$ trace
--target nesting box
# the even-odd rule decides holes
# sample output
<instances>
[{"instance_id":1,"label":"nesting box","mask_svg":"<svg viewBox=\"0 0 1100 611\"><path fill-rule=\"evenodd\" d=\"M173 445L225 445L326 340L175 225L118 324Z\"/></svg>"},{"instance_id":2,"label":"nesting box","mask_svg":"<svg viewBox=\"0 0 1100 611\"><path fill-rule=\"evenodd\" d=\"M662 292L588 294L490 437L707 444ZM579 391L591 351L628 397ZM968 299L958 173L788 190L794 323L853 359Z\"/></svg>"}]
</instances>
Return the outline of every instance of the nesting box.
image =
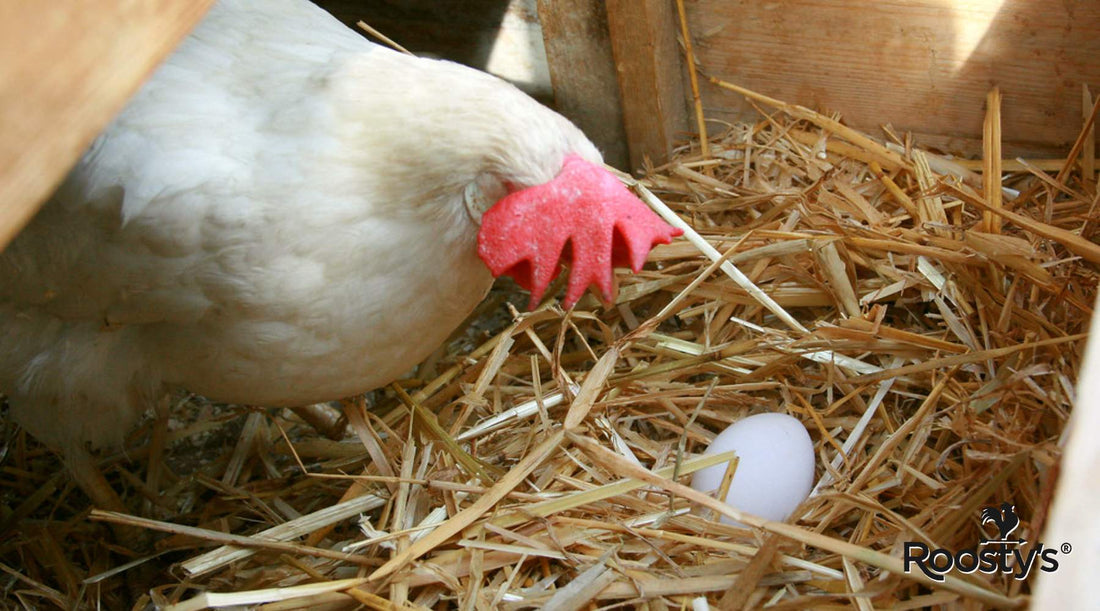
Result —
<instances>
[{"instance_id":1,"label":"nesting box","mask_svg":"<svg viewBox=\"0 0 1100 611\"><path fill-rule=\"evenodd\" d=\"M1021 607L1037 578L1061 577L1070 585L1047 586L1038 606L1088 601L1083 584L1100 537L1082 509L1099 500L1088 436L1100 410L1075 397L1100 265L1094 131L1100 73L1100 4L1082 0L773 0L567 0L363 2L318 0L351 26L362 19L412 48L485 68L508 27L536 77L518 83L581 125L613 164L643 177L622 176L650 206L685 226L685 239L656 249L642 274L622 278L615 304L588 298L568 313L549 303L532 314L506 310L496 294L468 329L418 368L416 376L378 391L370 410L361 396L336 408L315 405L313 426L287 411L238 410L245 425L220 432L234 409L201 404L208 418L173 434L204 439L199 472L158 496L123 466L120 479L166 513L161 521L95 513L95 518L164 531L171 550L138 586L152 601L184 609L270 603L273 608L429 607L580 608L631 604L655 609L764 606ZM682 485L686 474L717 462L736 478L736 463L701 454L718 430L755 412L788 412L810 430L818 462L813 496L784 524L752 518ZM78 574L95 570L107 601L122 601L124 590L94 531L80 515L61 519L75 551L64 549L36 521L23 539L4 541L5 572L35 595L72 607L91 596ZM34 479L48 452L21 442L10 497L26 496L0 523L2 533L29 515L53 523L52 491L62 476ZM165 22L120 19L155 40L115 90L124 94L198 15L181 3L163 2ZM118 93L52 163L39 163L37 187L24 190L21 213L3 218L10 235L124 95ZM18 182L2 169L14 148L0 129L0 194ZM990 571L966 565L984 550L1006 554ZM755 527L752 531L721 522L721 515ZM116 48L107 68L128 64ZM57 132L38 119L44 142ZM22 553L28 569L7 570Z\"/></svg>"}]
</instances>

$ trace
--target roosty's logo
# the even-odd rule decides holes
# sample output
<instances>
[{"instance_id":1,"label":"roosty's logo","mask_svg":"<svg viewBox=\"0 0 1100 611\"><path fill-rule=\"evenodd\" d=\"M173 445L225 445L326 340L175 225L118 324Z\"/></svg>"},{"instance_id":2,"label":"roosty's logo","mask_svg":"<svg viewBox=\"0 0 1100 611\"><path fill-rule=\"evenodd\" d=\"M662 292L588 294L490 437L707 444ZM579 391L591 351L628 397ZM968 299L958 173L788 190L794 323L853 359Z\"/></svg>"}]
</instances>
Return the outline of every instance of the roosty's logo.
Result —
<instances>
[{"instance_id":1,"label":"roosty's logo","mask_svg":"<svg viewBox=\"0 0 1100 611\"><path fill-rule=\"evenodd\" d=\"M1019 526L1020 521L1015 511L1015 505L1006 502L1001 505L1000 509L993 507L988 507L982 510L980 515L981 519L981 524L984 525L989 522L993 522L999 530L999 536L997 540L982 539L982 544L997 543L1024 543L1021 541L1008 539L1009 535Z\"/></svg>"},{"instance_id":2,"label":"roosty's logo","mask_svg":"<svg viewBox=\"0 0 1100 611\"><path fill-rule=\"evenodd\" d=\"M1001 573L1010 575L1017 580L1026 580L1036 566L1044 572L1053 572L1059 568L1058 553L1067 554L1073 549L1069 543L1062 543L1058 549L1045 547L1042 542L1038 542L1024 554L1022 548L1027 542L1010 536L1021 525L1015 506L1009 503L1003 503L998 507L986 507L980 514L982 525L992 522L998 529L997 539L982 538L978 546L954 552L943 548L931 549L927 544L920 542L904 542L903 569L906 574L911 573L914 566L934 581L943 582L945 574L953 570L968 574L978 571L986 574Z\"/></svg>"}]
</instances>

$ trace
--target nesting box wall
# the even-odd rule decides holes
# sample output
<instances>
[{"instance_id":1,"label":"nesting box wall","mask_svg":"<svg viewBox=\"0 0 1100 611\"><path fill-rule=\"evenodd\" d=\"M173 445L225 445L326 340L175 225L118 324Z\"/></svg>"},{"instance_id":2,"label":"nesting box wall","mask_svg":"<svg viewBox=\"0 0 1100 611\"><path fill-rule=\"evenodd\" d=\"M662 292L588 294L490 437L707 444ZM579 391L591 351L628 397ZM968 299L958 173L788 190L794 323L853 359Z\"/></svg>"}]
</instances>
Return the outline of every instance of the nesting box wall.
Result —
<instances>
[{"instance_id":1,"label":"nesting box wall","mask_svg":"<svg viewBox=\"0 0 1100 611\"><path fill-rule=\"evenodd\" d=\"M687 0L686 6L699 65L709 74L789 102L840 113L850 125L875 134L882 122L918 135L920 143L954 153L980 154L985 95L992 86L999 86L1003 94L1003 137L1006 156L1063 154L1081 129L1082 84L1100 88L1100 6L1095 0L848 0L775 0L768 2L713 0ZM708 118L732 120L755 116L743 97L704 83L702 94Z\"/></svg>"}]
</instances>

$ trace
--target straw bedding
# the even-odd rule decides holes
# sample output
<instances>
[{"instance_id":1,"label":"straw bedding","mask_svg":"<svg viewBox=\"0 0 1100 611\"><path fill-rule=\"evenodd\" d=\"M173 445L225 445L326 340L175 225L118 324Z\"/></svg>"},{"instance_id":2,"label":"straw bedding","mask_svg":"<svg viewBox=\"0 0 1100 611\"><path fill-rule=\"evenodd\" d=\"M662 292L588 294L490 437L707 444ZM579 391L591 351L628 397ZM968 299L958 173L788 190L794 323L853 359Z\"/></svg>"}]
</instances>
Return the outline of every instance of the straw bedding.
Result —
<instances>
[{"instance_id":1,"label":"straw bedding","mask_svg":"<svg viewBox=\"0 0 1100 611\"><path fill-rule=\"evenodd\" d=\"M288 410L261 411L182 397L167 428L153 421L133 435L125 453L103 461L106 472L132 508L130 517L90 510L48 452L6 424L0 485L0 601L13 608L256 606L263 609L553 608L915 608L932 605L1013 607L1025 604L1029 583L1003 575L951 575L942 585L901 571L901 546L911 540L951 550L972 547L984 535L978 518L982 506L1013 502L1023 522L1014 535L1035 542L1048 509L1095 288L1100 248L1090 241L1097 227L1091 120L1067 160L1000 162L998 96L989 97L986 162L962 162L926 151L887 128L872 138L818 113L742 91L761 107L761 119L684 146L669 165L650 169L636 186L645 201L689 225L689 237L656 249L642 274L621 276L617 303L601 304L590 295L568 314L551 300L532 313L517 312L507 286L499 287L470 324L408 379L340 406L314 406L307 422ZM802 420L816 443L819 485L787 524L764 523L683 488L710 439L731 422L761 411L786 412ZM749 531L718 524L719 511L759 527ZM139 535L110 543L110 527Z\"/></svg>"}]
</instances>

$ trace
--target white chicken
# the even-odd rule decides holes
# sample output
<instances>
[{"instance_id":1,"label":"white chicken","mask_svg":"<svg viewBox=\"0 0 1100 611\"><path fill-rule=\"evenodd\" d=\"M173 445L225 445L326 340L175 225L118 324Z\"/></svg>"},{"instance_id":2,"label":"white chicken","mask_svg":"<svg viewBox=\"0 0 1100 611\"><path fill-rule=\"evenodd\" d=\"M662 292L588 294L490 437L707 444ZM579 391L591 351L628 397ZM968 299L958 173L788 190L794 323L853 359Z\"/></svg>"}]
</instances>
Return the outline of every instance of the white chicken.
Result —
<instances>
[{"instance_id":1,"label":"white chicken","mask_svg":"<svg viewBox=\"0 0 1100 611\"><path fill-rule=\"evenodd\" d=\"M399 377L436 348L472 310L490 287L492 274L511 273L538 298L559 269L558 259L569 241L572 269L567 306L593 281L609 296L613 263L639 268L650 248L677 234L600 167L601 155L576 127L501 80L452 63L411 57L371 44L306 0L222 0L88 150L44 208L0 257L0 386L18 423L66 457L77 481L99 505L118 506L91 463L87 447L116 445L146 409L173 386L226 402L271 406L299 406L366 392Z\"/></svg>"}]
</instances>

